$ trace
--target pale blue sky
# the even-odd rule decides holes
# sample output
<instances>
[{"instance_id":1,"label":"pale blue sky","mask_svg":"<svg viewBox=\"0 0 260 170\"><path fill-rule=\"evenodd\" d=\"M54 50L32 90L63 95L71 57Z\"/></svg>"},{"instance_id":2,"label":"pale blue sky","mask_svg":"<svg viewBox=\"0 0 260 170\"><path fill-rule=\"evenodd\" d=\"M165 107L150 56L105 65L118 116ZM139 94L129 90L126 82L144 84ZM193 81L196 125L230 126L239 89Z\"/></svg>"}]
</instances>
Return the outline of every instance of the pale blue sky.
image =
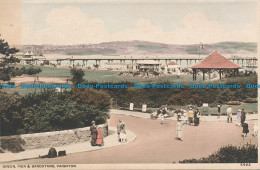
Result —
<instances>
[{"instance_id":1,"label":"pale blue sky","mask_svg":"<svg viewBox=\"0 0 260 170\"><path fill-rule=\"evenodd\" d=\"M98 18L103 20L106 29L112 33L134 27L137 20L141 18L149 19L153 25L160 26L165 31L169 31L182 26L181 21L186 14L192 12L203 12L209 19L217 22L223 25L226 30L230 31L234 29L241 29L244 25L256 23L256 14L257 6L255 2L239 2L233 3L229 2L199 3L184 3L164 2L159 4L157 3L121 3L93 3L80 2L76 3L23 3L23 18L29 25L35 29L41 29L47 26L45 20L46 16L52 9L70 5L79 6L81 10L85 13L88 18Z\"/></svg>"},{"instance_id":2,"label":"pale blue sky","mask_svg":"<svg viewBox=\"0 0 260 170\"><path fill-rule=\"evenodd\" d=\"M226 41L257 42L257 2L214 2L178 1L162 0L164 1L146 0L141 3L136 0L129 1L115 0L111 0L108 2L100 0L77 0L77 2L57 0L54 2L36 2L28 0L23 3L23 43L28 44L60 44L69 43L73 44L92 43L97 43L113 41L125 41L140 40L176 44L190 44L200 42L210 43Z\"/></svg>"}]
</instances>

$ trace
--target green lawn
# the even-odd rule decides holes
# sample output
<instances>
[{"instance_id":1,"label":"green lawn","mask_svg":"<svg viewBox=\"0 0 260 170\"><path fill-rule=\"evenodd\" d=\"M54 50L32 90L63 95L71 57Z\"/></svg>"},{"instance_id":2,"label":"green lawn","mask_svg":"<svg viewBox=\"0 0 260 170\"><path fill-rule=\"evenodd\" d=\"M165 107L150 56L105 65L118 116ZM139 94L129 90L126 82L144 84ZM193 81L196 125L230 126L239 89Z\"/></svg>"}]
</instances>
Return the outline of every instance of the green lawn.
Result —
<instances>
[{"instance_id":1,"label":"green lawn","mask_svg":"<svg viewBox=\"0 0 260 170\"><path fill-rule=\"evenodd\" d=\"M256 103L241 103L241 105L231 105L232 109L233 109L233 113L237 113L238 109L240 109L244 108L246 112L257 112L258 110L258 104ZM199 108L202 115L209 114L218 114L218 110L217 109L219 108L215 107L214 108L208 107L201 107ZM226 110L229 105L222 105L221 108L221 113L222 115L226 115Z\"/></svg>"},{"instance_id":2,"label":"green lawn","mask_svg":"<svg viewBox=\"0 0 260 170\"><path fill-rule=\"evenodd\" d=\"M131 77L124 77L118 76L119 72L107 71L97 71L85 70L85 75L84 77L87 81L92 82L100 82L98 83L107 82L123 82L121 81L144 83L158 83L167 81L173 83L182 83L191 82L192 80L192 74L183 76L182 75L179 79L176 75L168 76L163 76L155 78L149 78ZM32 76L35 77L52 77L67 78L71 76L70 73L70 69L59 68L51 67L33 66L34 67L40 67L43 71L38 74ZM198 75L197 79L197 83L202 82L202 77ZM32 67L32 66L24 66L27 68Z\"/></svg>"}]
</instances>

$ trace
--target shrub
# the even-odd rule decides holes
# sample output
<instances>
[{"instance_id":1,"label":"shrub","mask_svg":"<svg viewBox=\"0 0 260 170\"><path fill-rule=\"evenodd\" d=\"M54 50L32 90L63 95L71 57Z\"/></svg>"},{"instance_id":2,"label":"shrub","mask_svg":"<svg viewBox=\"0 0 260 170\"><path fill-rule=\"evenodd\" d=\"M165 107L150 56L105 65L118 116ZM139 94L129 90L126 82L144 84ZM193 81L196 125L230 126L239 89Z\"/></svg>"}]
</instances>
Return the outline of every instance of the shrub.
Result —
<instances>
[{"instance_id":1,"label":"shrub","mask_svg":"<svg viewBox=\"0 0 260 170\"><path fill-rule=\"evenodd\" d=\"M146 113L153 113L155 111L152 109L147 109Z\"/></svg>"},{"instance_id":2,"label":"shrub","mask_svg":"<svg viewBox=\"0 0 260 170\"><path fill-rule=\"evenodd\" d=\"M181 106L189 104L201 105L202 103L202 98L201 96L197 94L192 94L189 90L185 90L177 94L172 95L168 100L168 104L173 105L183 105Z\"/></svg>"},{"instance_id":3,"label":"shrub","mask_svg":"<svg viewBox=\"0 0 260 170\"><path fill-rule=\"evenodd\" d=\"M70 98L69 92L57 93L53 90L44 90L38 93L30 93L23 97L16 95L9 96L0 92L0 105L1 135L5 136L18 134L29 133L45 132L50 131L70 129L83 127L91 125L91 121L95 120L97 124L105 123L108 115L109 107L109 102L110 100L109 95L103 95L103 91L97 92L93 92L87 97L91 96L93 101L98 101L91 103L80 103L80 97L78 102Z\"/></svg>"},{"instance_id":4,"label":"shrub","mask_svg":"<svg viewBox=\"0 0 260 170\"><path fill-rule=\"evenodd\" d=\"M227 104L230 105L239 105L242 104L238 101L228 101Z\"/></svg>"},{"instance_id":5,"label":"shrub","mask_svg":"<svg viewBox=\"0 0 260 170\"><path fill-rule=\"evenodd\" d=\"M81 105L93 105L98 108L105 111L108 111L110 107L110 98L109 94L105 91L99 90L99 91L92 89L80 89L76 88L72 90L69 97L74 101Z\"/></svg>"},{"instance_id":6,"label":"shrub","mask_svg":"<svg viewBox=\"0 0 260 170\"><path fill-rule=\"evenodd\" d=\"M258 147L254 145L250 144L248 144L241 147L239 146L226 146L222 147L215 153L205 158L205 157L198 159L187 159L179 162L182 163L257 163L258 161Z\"/></svg>"},{"instance_id":7,"label":"shrub","mask_svg":"<svg viewBox=\"0 0 260 170\"><path fill-rule=\"evenodd\" d=\"M27 69L24 74L32 75L40 73L42 70L39 68L35 68L31 67Z\"/></svg>"},{"instance_id":8,"label":"shrub","mask_svg":"<svg viewBox=\"0 0 260 170\"><path fill-rule=\"evenodd\" d=\"M85 74L83 70L81 69L76 69L74 68L70 70L72 77L71 81L75 84L77 84L82 82L85 80L83 78Z\"/></svg>"},{"instance_id":9,"label":"shrub","mask_svg":"<svg viewBox=\"0 0 260 170\"><path fill-rule=\"evenodd\" d=\"M257 98L248 98L243 101L246 103L257 103Z\"/></svg>"}]
</instances>

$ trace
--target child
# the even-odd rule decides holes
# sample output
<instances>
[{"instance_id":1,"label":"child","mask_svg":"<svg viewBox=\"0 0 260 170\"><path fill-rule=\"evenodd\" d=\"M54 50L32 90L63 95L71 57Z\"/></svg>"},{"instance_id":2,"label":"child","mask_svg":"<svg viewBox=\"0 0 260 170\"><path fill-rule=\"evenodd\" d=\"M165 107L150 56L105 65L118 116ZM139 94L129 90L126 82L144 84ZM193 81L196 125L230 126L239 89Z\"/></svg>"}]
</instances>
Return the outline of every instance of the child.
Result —
<instances>
[{"instance_id":1,"label":"child","mask_svg":"<svg viewBox=\"0 0 260 170\"><path fill-rule=\"evenodd\" d=\"M162 114L160 114L159 117L161 121L160 125L161 124L163 124L164 119L164 115Z\"/></svg>"},{"instance_id":2,"label":"child","mask_svg":"<svg viewBox=\"0 0 260 170\"><path fill-rule=\"evenodd\" d=\"M120 141L123 143L127 142L127 140L125 128L125 123L124 121L121 125L120 137Z\"/></svg>"},{"instance_id":3,"label":"child","mask_svg":"<svg viewBox=\"0 0 260 170\"><path fill-rule=\"evenodd\" d=\"M103 136L100 126L97 131L97 134L96 145L101 146L103 145Z\"/></svg>"}]
</instances>

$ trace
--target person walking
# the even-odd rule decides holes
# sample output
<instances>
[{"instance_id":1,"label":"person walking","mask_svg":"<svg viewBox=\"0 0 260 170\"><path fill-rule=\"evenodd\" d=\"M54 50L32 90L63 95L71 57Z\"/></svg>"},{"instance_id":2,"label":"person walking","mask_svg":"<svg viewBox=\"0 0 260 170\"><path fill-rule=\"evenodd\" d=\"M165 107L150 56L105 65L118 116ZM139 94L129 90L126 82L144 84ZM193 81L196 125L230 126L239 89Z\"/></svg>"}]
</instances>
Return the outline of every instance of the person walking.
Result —
<instances>
[{"instance_id":1,"label":"person walking","mask_svg":"<svg viewBox=\"0 0 260 170\"><path fill-rule=\"evenodd\" d=\"M181 117L181 121L187 124L188 124L188 115L186 110L183 110L183 113Z\"/></svg>"},{"instance_id":2,"label":"person walking","mask_svg":"<svg viewBox=\"0 0 260 170\"><path fill-rule=\"evenodd\" d=\"M118 138L118 142L122 142L120 140L120 134L122 122L120 119L117 125L117 130Z\"/></svg>"},{"instance_id":3,"label":"person walking","mask_svg":"<svg viewBox=\"0 0 260 170\"><path fill-rule=\"evenodd\" d=\"M190 109L189 107L188 116L189 125L192 125L193 124L194 114L194 113L191 107Z\"/></svg>"},{"instance_id":4,"label":"person walking","mask_svg":"<svg viewBox=\"0 0 260 170\"><path fill-rule=\"evenodd\" d=\"M96 145L101 146L103 145L103 134L101 130L101 127L99 127L97 131L97 134Z\"/></svg>"},{"instance_id":5,"label":"person walking","mask_svg":"<svg viewBox=\"0 0 260 170\"><path fill-rule=\"evenodd\" d=\"M194 113L194 125L197 126L199 125L199 121L200 113L198 108L197 108Z\"/></svg>"},{"instance_id":6,"label":"person walking","mask_svg":"<svg viewBox=\"0 0 260 170\"><path fill-rule=\"evenodd\" d=\"M90 122L92 123L91 128L90 126L91 135L92 141L91 139L91 144L92 146L96 146L97 134L97 129L95 123L95 121Z\"/></svg>"},{"instance_id":7,"label":"person walking","mask_svg":"<svg viewBox=\"0 0 260 170\"><path fill-rule=\"evenodd\" d=\"M164 118L164 116L161 112L159 115L160 122L161 120L160 124L163 124Z\"/></svg>"},{"instance_id":8,"label":"person walking","mask_svg":"<svg viewBox=\"0 0 260 170\"><path fill-rule=\"evenodd\" d=\"M232 123L232 110L231 106L228 106L227 111L226 109L227 115L227 123L230 123L228 122Z\"/></svg>"},{"instance_id":9,"label":"person walking","mask_svg":"<svg viewBox=\"0 0 260 170\"><path fill-rule=\"evenodd\" d=\"M218 106L218 118L220 118L221 114L221 108L219 104Z\"/></svg>"},{"instance_id":10,"label":"person walking","mask_svg":"<svg viewBox=\"0 0 260 170\"><path fill-rule=\"evenodd\" d=\"M177 140L179 140L183 141L183 125L180 120L179 122L178 120L176 129L177 135Z\"/></svg>"},{"instance_id":11,"label":"person walking","mask_svg":"<svg viewBox=\"0 0 260 170\"><path fill-rule=\"evenodd\" d=\"M241 114L241 124L243 124L245 122L246 118L246 111L245 113L244 109L242 109Z\"/></svg>"},{"instance_id":12,"label":"person walking","mask_svg":"<svg viewBox=\"0 0 260 170\"><path fill-rule=\"evenodd\" d=\"M120 139L121 143L123 143L127 142L126 132L125 128L126 128L125 122L122 122L121 127L120 135Z\"/></svg>"},{"instance_id":13,"label":"person walking","mask_svg":"<svg viewBox=\"0 0 260 170\"><path fill-rule=\"evenodd\" d=\"M254 122L253 131L253 135L254 137L258 136L258 127L256 122Z\"/></svg>"},{"instance_id":14,"label":"person walking","mask_svg":"<svg viewBox=\"0 0 260 170\"><path fill-rule=\"evenodd\" d=\"M243 139L248 135L246 134L250 132L249 131L248 124L244 122L243 124L242 122L243 132L242 130L243 135Z\"/></svg>"},{"instance_id":15,"label":"person walking","mask_svg":"<svg viewBox=\"0 0 260 170\"><path fill-rule=\"evenodd\" d=\"M237 116L237 124L235 125L240 126L241 126L241 109L238 109Z\"/></svg>"}]
</instances>

